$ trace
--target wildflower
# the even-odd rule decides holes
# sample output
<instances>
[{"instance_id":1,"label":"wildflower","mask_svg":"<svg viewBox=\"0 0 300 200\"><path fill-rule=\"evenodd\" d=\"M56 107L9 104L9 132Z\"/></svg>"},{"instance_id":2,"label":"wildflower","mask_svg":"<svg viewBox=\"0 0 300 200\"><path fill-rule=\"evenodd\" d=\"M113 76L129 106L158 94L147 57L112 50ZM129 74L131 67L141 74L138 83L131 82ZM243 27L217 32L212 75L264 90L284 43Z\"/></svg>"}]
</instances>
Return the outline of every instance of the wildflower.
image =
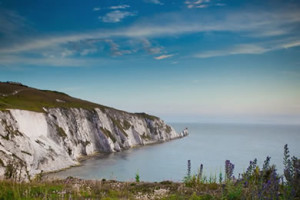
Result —
<instances>
[{"instance_id":1,"label":"wildflower","mask_svg":"<svg viewBox=\"0 0 300 200\"><path fill-rule=\"evenodd\" d=\"M231 180L232 178L234 168L234 164L231 163L230 160L226 160L225 163L225 176L226 180Z\"/></svg>"},{"instance_id":2,"label":"wildflower","mask_svg":"<svg viewBox=\"0 0 300 200\"><path fill-rule=\"evenodd\" d=\"M267 156L265 162L264 160L263 168L263 172L265 172L269 167L269 165L271 157Z\"/></svg>"},{"instance_id":3,"label":"wildflower","mask_svg":"<svg viewBox=\"0 0 300 200\"><path fill-rule=\"evenodd\" d=\"M188 169L187 176L190 177L191 175L191 160L188 160Z\"/></svg>"},{"instance_id":4,"label":"wildflower","mask_svg":"<svg viewBox=\"0 0 300 200\"><path fill-rule=\"evenodd\" d=\"M201 181L203 173L203 163L202 165L201 163L200 168L198 176L198 180Z\"/></svg>"}]
</instances>

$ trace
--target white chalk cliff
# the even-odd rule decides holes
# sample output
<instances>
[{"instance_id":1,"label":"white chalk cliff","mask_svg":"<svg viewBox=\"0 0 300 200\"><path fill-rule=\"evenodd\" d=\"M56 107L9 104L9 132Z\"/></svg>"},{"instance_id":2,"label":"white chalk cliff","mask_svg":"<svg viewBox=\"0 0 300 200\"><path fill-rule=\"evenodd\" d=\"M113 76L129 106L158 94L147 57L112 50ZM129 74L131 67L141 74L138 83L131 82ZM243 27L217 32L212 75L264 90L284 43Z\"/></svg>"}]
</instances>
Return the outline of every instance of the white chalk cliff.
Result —
<instances>
[{"instance_id":1,"label":"white chalk cliff","mask_svg":"<svg viewBox=\"0 0 300 200\"><path fill-rule=\"evenodd\" d=\"M145 114L134 114L108 108L101 107L92 109L74 108L44 108L44 112L35 112L26 110L14 109L6 109L0 110L0 178L4 177L5 170L9 163L13 163L17 166L16 173L24 179L27 179L42 171L46 172L58 170L78 164L78 158L100 152L118 152L139 145L162 142L181 137L187 135L187 129L179 134L171 127L158 118Z\"/></svg>"}]
</instances>

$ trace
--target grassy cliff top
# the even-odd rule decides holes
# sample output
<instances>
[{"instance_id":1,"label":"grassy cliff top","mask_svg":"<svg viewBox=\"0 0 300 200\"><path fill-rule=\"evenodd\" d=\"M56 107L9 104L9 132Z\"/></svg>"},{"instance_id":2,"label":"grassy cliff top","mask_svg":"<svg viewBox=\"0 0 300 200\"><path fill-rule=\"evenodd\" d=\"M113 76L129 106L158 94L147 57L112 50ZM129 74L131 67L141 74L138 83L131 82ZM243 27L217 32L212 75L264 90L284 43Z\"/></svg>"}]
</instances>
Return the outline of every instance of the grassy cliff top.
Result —
<instances>
[{"instance_id":1,"label":"grassy cliff top","mask_svg":"<svg viewBox=\"0 0 300 200\"><path fill-rule=\"evenodd\" d=\"M0 82L0 110L11 109L19 109L40 112L44 112L43 107L48 108L81 108L89 110L96 108L104 109L108 109L119 112L126 112L124 111L116 110L116 109L105 106L87 101L72 97L64 93L56 91L45 90L41 90L23 85L24 84L13 82ZM143 113L136 113L137 116L150 119L158 119L157 117Z\"/></svg>"},{"instance_id":2,"label":"grassy cliff top","mask_svg":"<svg viewBox=\"0 0 300 200\"><path fill-rule=\"evenodd\" d=\"M64 93L58 92L57 91L41 90L33 88L23 85L19 83L9 82L0 82L0 109L17 109L28 110L32 111L43 112L43 107L48 108L77 108L92 109L97 107L100 108L105 108L105 106L100 105L72 97Z\"/></svg>"}]
</instances>

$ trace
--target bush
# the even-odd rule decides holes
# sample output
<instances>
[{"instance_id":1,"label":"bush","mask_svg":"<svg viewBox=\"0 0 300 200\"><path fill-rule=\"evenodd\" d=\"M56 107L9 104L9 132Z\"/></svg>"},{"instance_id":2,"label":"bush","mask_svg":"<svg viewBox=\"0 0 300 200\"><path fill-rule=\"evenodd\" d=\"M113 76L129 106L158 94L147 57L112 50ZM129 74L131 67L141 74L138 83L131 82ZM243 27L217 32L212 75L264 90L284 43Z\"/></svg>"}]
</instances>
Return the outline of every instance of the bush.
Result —
<instances>
[{"instance_id":1,"label":"bush","mask_svg":"<svg viewBox=\"0 0 300 200\"><path fill-rule=\"evenodd\" d=\"M136 182L140 182L140 177L138 172L137 171L135 178Z\"/></svg>"}]
</instances>

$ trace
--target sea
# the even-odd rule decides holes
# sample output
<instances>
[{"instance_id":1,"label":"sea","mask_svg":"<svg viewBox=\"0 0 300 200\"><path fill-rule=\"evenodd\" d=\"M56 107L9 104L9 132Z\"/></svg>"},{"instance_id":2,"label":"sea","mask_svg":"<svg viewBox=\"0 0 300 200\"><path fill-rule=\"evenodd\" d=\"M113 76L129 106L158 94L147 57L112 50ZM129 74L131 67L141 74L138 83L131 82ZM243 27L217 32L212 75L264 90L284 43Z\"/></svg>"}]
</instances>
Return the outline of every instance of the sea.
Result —
<instances>
[{"instance_id":1,"label":"sea","mask_svg":"<svg viewBox=\"0 0 300 200\"><path fill-rule=\"evenodd\" d=\"M179 182L187 175L187 161L191 160L191 173L196 174L203 163L204 173L207 178L212 177L219 177L220 172L224 175L224 169L225 161L228 160L234 164L234 174L235 176L246 171L250 161L256 158L259 166L262 167L263 163L267 156L271 156L271 164L276 165L278 174L283 174L283 159L284 145L288 144L289 150L291 155L300 158L300 125L238 124L214 124L192 123L173 123L172 125L178 132L187 127L190 134L186 137L159 144L138 147L121 152L106 154L100 154L91 158L82 161L80 166L70 168L66 170L51 174L49 174L50 178L65 178L70 176L85 179L102 179L124 181L134 181L137 174L139 175L141 181L158 182L168 180Z\"/></svg>"}]
</instances>

